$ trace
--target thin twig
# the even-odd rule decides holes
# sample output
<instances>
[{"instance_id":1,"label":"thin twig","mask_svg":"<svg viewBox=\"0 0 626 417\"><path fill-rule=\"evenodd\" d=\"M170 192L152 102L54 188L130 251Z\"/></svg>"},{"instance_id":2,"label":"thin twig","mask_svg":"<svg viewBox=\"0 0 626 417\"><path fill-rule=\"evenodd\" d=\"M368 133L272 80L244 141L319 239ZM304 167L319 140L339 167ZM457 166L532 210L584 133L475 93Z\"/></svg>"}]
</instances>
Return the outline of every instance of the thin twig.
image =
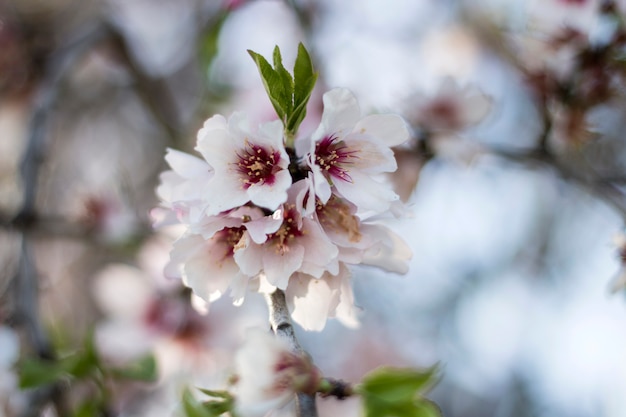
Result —
<instances>
[{"instance_id":1,"label":"thin twig","mask_svg":"<svg viewBox=\"0 0 626 417\"><path fill-rule=\"evenodd\" d=\"M282 290L277 289L273 294L265 295L269 309L269 319L272 329L276 336L288 342L290 347L291 351L297 354L307 354L300 345L296 337L286 302L285 295ZM318 417L315 400L315 395L311 395L302 393L298 393L296 399L297 417Z\"/></svg>"}]
</instances>

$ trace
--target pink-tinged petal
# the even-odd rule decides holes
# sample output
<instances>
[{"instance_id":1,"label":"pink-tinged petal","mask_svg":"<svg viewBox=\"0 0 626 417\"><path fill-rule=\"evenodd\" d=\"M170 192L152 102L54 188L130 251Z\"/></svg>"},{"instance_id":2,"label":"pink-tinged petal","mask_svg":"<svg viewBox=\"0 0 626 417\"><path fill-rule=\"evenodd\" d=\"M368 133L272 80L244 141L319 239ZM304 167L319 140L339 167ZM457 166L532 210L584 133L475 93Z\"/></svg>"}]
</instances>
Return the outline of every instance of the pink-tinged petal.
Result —
<instances>
[{"instance_id":1,"label":"pink-tinged petal","mask_svg":"<svg viewBox=\"0 0 626 417\"><path fill-rule=\"evenodd\" d=\"M184 179L193 179L199 177L209 178L211 174L212 169L206 162L201 159L186 153L169 148L167 148L165 158L171 168Z\"/></svg>"},{"instance_id":2,"label":"pink-tinged petal","mask_svg":"<svg viewBox=\"0 0 626 417\"><path fill-rule=\"evenodd\" d=\"M345 142L349 149L354 150L355 158L351 159L348 173L350 176L355 169L372 174L376 174L384 172L394 172L397 168L397 163L393 151L377 139L365 134L353 133L345 137Z\"/></svg>"},{"instance_id":3,"label":"pink-tinged petal","mask_svg":"<svg viewBox=\"0 0 626 417\"><path fill-rule=\"evenodd\" d=\"M247 193L251 202L261 207L271 210L275 210L287 200L287 190L291 184L292 180L289 171L285 169L275 174L273 184L261 183L253 184L248 188Z\"/></svg>"},{"instance_id":4,"label":"pink-tinged petal","mask_svg":"<svg viewBox=\"0 0 626 417\"><path fill-rule=\"evenodd\" d=\"M232 278L240 271L232 258L224 258L225 247L215 242L209 241L204 244L204 247L186 261L184 268L183 282L194 291L195 294L208 301L213 302L222 296L228 288Z\"/></svg>"},{"instance_id":5,"label":"pink-tinged petal","mask_svg":"<svg viewBox=\"0 0 626 417\"><path fill-rule=\"evenodd\" d=\"M389 147L400 145L409 139L410 135L407 123L399 116L394 114L377 114L367 116L357 122L354 128L354 132L373 136Z\"/></svg>"},{"instance_id":6,"label":"pink-tinged petal","mask_svg":"<svg viewBox=\"0 0 626 417\"><path fill-rule=\"evenodd\" d=\"M360 211L372 211L379 213L386 211L389 207L391 202L399 199L398 195L393 191L389 185L378 182L369 176L358 172L351 173L352 182L338 181L333 184L340 195L354 204L358 207Z\"/></svg>"},{"instance_id":7,"label":"pink-tinged petal","mask_svg":"<svg viewBox=\"0 0 626 417\"><path fill-rule=\"evenodd\" d=\"M243 274L249 277L253 277L263 270L263 261L264 247L253 243L249 234L250 233L244 233L238 247L235 248L234 255L235 261L240 268Z\"/></svg>"},{"instance_id":8,"label":"pink-tinged petal","mask_svg":"<svg viewBox=\"0 0 626 417\"><path fill-rule=\"evenodd\" d=\"M325 93L323 97L323 102L324 108L321 123L317 130L313 133L312 138L316 141L330 134L341 138L351 131L354 126L360 118L360 109L357 101L355 97L348 89L338 88Z\"/></svg>"},{"instance_id":9,"label":"pink-tinged petal","mask_svg":"<svg viewBox=\"0 0 626 417\"><path fill-rule=\"evenodd\" d=\"M367 233L378 236L379 242L367 250L364 254L362 263L378 267L388 271L403 274L408 272L408 262L412 257L412 252L410 248L402 238L385 226L379 225L363 225L364 233Z\"/></svg>"},{"instance_id":10,"label":"pink-tinged petal","mask_svg":"<svg viewBox=\"0 0 626 417\"><path fill-rule=\"evenodd\" d=\"M287 251L283 252L278 250L274 250L271 247L264 251L263 260L263 270L269 282L279 288L284 290L287 286L290 276L302 266L302 262L305 254L305 248L298 244L292 244Z\"/></svg>"},{"instance_id":11,"label":"pink-tinged petal","mask_svg":"<svg viewBox=\"0 0 626 417\"><path fill-rule=\"evenodd\" d=\"M331 186L329 182L323 174L321 170L318 165L312 163L311 167L312 177L314 185L315 193L322 203L325 204L329 199L332 193Z\"/></svg>"},{"instance_id":12,"label":"pink-tinged petal","mask_svg":"<svg viewBox=\"0 0 626 417\"><path fill-rule=\"evenodd\" d=\"M325 326L329 314L330 304L332 300L333 292L325 279L317 279L311 276L304 274L295 274L290 280L287 288L285 294L288 306L294 321L308 331L321 331Z\"/></svg>"},{"instance_id":13,"label":"pink-tinged petal","mask_svg":"<svg viewBox=\"0 0 626 417\"><path fill-rule=\"evenodd\" d=\"M305 233L300 239L301 244L305 247L306 253L301 267L301 271L318 278L326 271L336 274L338 271L338 262L337 257L339 253L338 249L328 238L318 223L306 217L303 221L303 229Z\"/></svg>"},{"instance_id":14,"label":"pink-tinged petal","mask_svg":"<svg viewBox=\"0 0 626 417\"><path fill-rule=\"evenodd\" d=\"M267 239L267 235L274 233L280 228L283 220L282 215L282 211L278 210L271 216L267 216L248 222L244 224L250 236L255 243L260 244L264 243Z\"/></svg>"}]
</instances>

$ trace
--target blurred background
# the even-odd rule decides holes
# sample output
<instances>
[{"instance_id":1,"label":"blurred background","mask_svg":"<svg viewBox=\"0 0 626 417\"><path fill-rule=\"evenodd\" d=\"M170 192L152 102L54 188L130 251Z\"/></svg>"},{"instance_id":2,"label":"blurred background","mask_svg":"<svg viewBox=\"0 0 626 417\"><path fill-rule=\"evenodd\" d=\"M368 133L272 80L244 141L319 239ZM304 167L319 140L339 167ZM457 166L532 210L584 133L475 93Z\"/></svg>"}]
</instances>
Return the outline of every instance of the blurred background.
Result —
<instances>
[{"instance_id":1,"label":"blurred background","mask_svg":"<svg viewBox=\"0 0 626 417\"><path fill-rule=\"evenodd\" d=\"M232 352L249 326L266 326L267 312L261 297L250 296L242 307L233 307L227 297L212 305L208 314L178 282L168 282L161 273L176 231L152 229L149 211L158 204L155 191L166 147L193 153L196 132L208 116L244 110L260 121L275 118L248 48L268 57L278 44L290 69L300 41L307 45L320 75L301 133L311 132L320 120L322 92L339 85L355 92L364 113L391 112L402 114L412 127L412 142L396 150L400 169L390 180L407 203L408 215L393 225L415 251L408 275L401 276L355 267L353 280L362 326L354 331L331 321L322 333L298 332L302 344L325 374L352 381L381 364L426 367L439 362L443 378L429 394L447 417L626 417L626 303L624 299L626 242L622 234L626 208L626 88L626 3L590 0L316 0L0 0L0 416L166 416L178 411L182 386L218 387L226 382ZM156 383L80 378L78 373L51 388L18 388L17 365L27 358L57 358L84 348L84 340L93 340L101 358L109 367L122 366L151 351L159 369ZM320 400L321 416L358 416L358 401Z\"/></svg>"}]
</instances>

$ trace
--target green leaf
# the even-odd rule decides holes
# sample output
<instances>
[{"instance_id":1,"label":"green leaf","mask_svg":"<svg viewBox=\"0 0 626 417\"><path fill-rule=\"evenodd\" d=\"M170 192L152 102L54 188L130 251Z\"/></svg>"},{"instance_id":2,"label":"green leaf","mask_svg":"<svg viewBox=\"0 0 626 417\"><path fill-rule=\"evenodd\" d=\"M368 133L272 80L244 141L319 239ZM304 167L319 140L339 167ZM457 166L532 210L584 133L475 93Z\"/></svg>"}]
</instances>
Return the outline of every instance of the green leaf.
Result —
<instances>
[{"instance_id":1,"label":"green leaf","mask_svg":"<svg viewBox=\"0 0 626 417\"><path fill-rule=\"evenodd\" d=\"M100 405L98 401L94 400L87 400L78 407L73 413L73 417L92 417L100 415Z\"/></svg>"},{"instance_id":2,"label":"green leaf","mask_svg":"<svg viewBox=\"0 0 626 417\"><path fill-rule=\"evenodd\" d=\"M314 71L310 56L302 43L298 44L298 51L294 66L294 104L297 107L304 103L308 102L318 76Z\"/></svg>"},{"instance_id":3,"label":"green leaf","mask_svg":"<svg viewBox=\"0 0 626 417\"><path fill-rule=\"evenodd\" d=\"M294 66L293 77L284 67L281 54L277 45L273 50L273 62L274 68L260 55L252 51L248 51L259 69L265 88L278 116L285 126L287 146L291 146L299 126L306 115L306 108L317 79L317 74L313 70L311 58L301 42L298 48L298 52Z\"/></svg>"},{"instance_id":4,"label":"green leaf","mask_svg":"<svg viewBox=\"0 0 626 417\"><path fill-rule=\"evenodd\" d=\"M225 391L214 391L201 389L199 390L206 394L215 397L223 398L223 400L207 401L202 403L195 399L189 389L185 389L183 393L183 406L186 417L216 417L221 416L225 413L229 413L234 416L233 410L234 406L234 399L231 394Z\"/></svg>"},{"instance_id":5,"label":"green leaf","mask_svg":"<svg viewBox=\"0 0 626 417\"><path fill-rule=\"evenodd\" d=\"M201 403L196 400L188 389L185 389L183 393L182 398L183 409L186 417L213 417L216 415L210 413L208 409L204 407Z\"/></svg>"},{"instance_id":6,"label":"green leaf","mask_svg":"<svg viewBox=\"0 0 626 417\"><path fill-rule=\"evenodd\" d=\"M271 66L264 57L250 50L247 50L255 62L258 68L266 91L274 108L280 119L284 121L286 117L286 111L280 97L285 95L282 91L283 89L281 77Z\"/></svg>"},{"instance_id":7,"label":"green leaf","mask_svg":"<svg viewBox=\"0 0 626 417\"><path fill-rule=\"evenodd\" d=\"M202 388L198 388L198 390L208 396L213 397L227 399L231 399L234 397L227 391L220 391L204 389Z\"/></svg>"},{"instance_id":8,"label":"green leaf","mask_svg":"<svg viewBox=\"0 0 626 417\"><path fill-rule=\"evenodd\" d=\"M436 378L437 367L433 367L423 371L413 369L382 367L365 376L361 384L355 387L356 392L362 396L366 417L436 417L440 416L439 410L433 403L422 397L419 393L430 387Z\"/></svg>"},{"instance_id":9,"label":"green leaf","mask_svg":"<svg viewBox=\"0 0 626 417\"><path fill-rule=\"evenodd\" d=\"M19 386L23 389L35 387L54 382L68 375L66 370L58 361L49 361L30 358L32 359L25 359L18 364L19 382Z\"/></svg>"},{"instance_id":10,"label":"green leaf","mask_svg":"<svg viewBox=\"0 0 626 417\"><path fill-rule=\"evenodd\" d=\"M276 74L280 77L281 83L280 88L276 88L275 93L283 108L287 117L292 113L293 109L294 80L289 72L284 68L279 48L277 45L274 49L273 58L274 67Z\"/></svg>"},{"instance_id":11,"label":"green leaf","mask_svg":"<svg viewBox=\"0 0 626 417\"><path fill-rule=\"evenodd\" d=\"M156 360L152 354L148 354L126 367L122 368L110 369L111 374L116 378L133 380L147 382L152 382L156 380L158 376Z\"/></svg>"}]
</instances>

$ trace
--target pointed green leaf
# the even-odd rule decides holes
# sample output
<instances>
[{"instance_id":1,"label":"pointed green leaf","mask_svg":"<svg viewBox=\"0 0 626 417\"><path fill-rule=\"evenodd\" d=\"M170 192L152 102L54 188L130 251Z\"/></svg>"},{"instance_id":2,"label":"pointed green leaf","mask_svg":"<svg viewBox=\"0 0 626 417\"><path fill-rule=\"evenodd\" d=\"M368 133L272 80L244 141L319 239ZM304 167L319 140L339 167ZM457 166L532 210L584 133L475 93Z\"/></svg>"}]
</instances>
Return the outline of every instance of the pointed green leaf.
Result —
<instances>
[{"instance_id":1,"label":"pointed green leaf","mask_svg":"<svg viewBox=\"0 0 626 417\"><path fill-rule=\"evenodd\" d=\"M278 98L282 105L287 117L292 113L293 107L294 80L289 72L285 68L282 61L282 57L278 46L274 48L273 58L274 68L281 80L282 88L276 90L276 94L279 95Z\"/></svg>"},{"instance_id":2,"label":"pointed green leaf","mask_svg":"<svg viewBox=\"0 0 626 417\"><path fill-rule=\"evenodd\" d=\"M376 370L365 376L362 382L355 389L362 397L366 417L396 417L400 416L423 417L440 417L439 409L429 401L421 396L420 392L430 388L436 377L437 368L433 367L424 371L384 367Z\"/></svg>"},{"instance_id":3,"label":"pointed green leaf","mask_svg":"<svg viewBox=\"0 0 626 417\"><path fill-rule=\"evenodd\" d=\"M281 78L278 73L274 70L266 59L262 56L248 49L248 52L255 62L259 70L263 84L272 104L280 119L284 121L286 117L285 105L281 101L280 97L286 95L281 91L284 89L282 83Z\"/></svg>"},{"instance_id":4,"label":"pointed green leaf","mask_svg":"<svg viewBox=\"0 0 626 417\"><path fill-rule=\"evenodd\" d=\"M317 79L317 73L314 72L312 62L307 50L301 42L298 47L298 51L294 67L294 103L296 107L308 101Z\"/></svg>"}]
</instances>

